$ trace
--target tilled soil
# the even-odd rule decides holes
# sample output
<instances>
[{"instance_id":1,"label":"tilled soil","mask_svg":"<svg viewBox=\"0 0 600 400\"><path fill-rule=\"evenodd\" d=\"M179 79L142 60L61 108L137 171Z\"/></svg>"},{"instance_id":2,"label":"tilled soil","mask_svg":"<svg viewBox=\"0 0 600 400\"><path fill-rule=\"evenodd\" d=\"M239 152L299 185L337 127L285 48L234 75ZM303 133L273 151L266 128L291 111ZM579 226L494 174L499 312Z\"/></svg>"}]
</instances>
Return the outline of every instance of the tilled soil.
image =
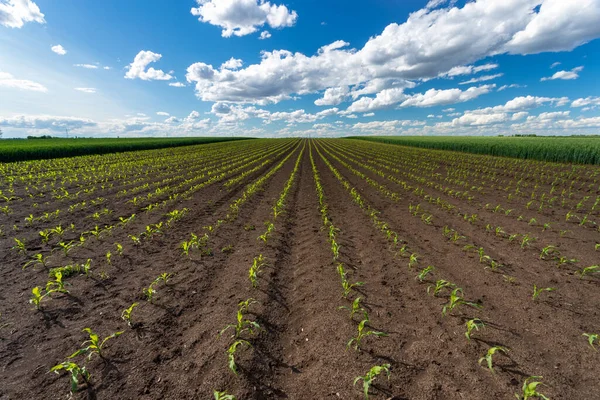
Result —
<instances>
[{"instance_id":1,"label":"tilled soil","mask_svg":"<svg viewBox=\"0 0 600 400\"><path fill-rule=\"evenodd\" d=\"M136 246L128 238L161 216L155 213L140 213L134 223L92 242L67 257L56 251L49 259L49 267L92 259L92 274L66 278L68 294L53 294L37 312L28 302L32 287L46 283L48 272L43 266L21 268L27 259L12 250L14 236L33 238L43 226L35 224L13 235L9 226L30 214L28 209L19 209L3 222L5 235L0 238L3 289L0 293L0 399L69 398L68 374L47 372L77 350L87 337L81 329L89 327L102 338L121 330L123 334L107 341L101 357L94 355L88 362L83 355L74 358L92 374L89 383L81 385L73 398L122 399L213 399L213 390L226 391L240 399L363 399L362 382L352 383L375 365L390 364L390 376L380 375L370 391L370 399L514 399L527 376L544 376L538 390L553 399L599 399L598 356L582 333L600 333L598 278L581 279L573 272L582 265L557 268L539 259L539 248L546 239L574 252L586 266L599 262L592 243L599 241L597 231L572 226L569 237L554 238L550 232L538 232L539 243L525 250L484 230L487 223L501 224L506 231L522 232L524 224L482 210L483 203L505 203L506 194L490 189L479 202L463 202L445 196L468 213L480 212L482 220L472 225L460 216L425 205L434 218L430 226L409 213L409 206L423 201L414 194L357 163L345 162L399 195L394 201L329 155L360 157L340 141L310 141L299 142L230 188L218 182L178 201L174 208L192 210L179 221ZM318 150L419 256L418 267L411 268L356 203L322 159ZM254 299L245 317L260 324L259 331L240 335L249 345L241 345L235 357L237 376L228 368L227 348L233 343L232 330L220 333L229 324L235 323L239 301ZM445 279L463 288L466 300L482 305L482 309L464 306L444 317L441 311L449 292L434 298L426 290L439 279ZM341 249L339 259L334 261L322 220L309 153L314 157ZM292 152L291 158L240 209L238 217L219 224L230 212L230 205L244 190ZM351 319L346 309L357 296L370 319L365 329L386 333L364 337L359 351L346 345L356 334L361 312ZM302 151L299 167L285 201L285 212L274 221L275 230L266 242L258 238L265 230L265 221L273 221L273 209ZM194 249L187 258L179 247L181 242L216 225L220 226L209 234L210 255ZM485 270L476 253L465 252L462 247L469 242L481 246L503 265L499 271ZM365 282L344 300L337 265L342 262L352 282ZM145 300L141 291L163 272L174 274L168 282L158 284L152 303ZM262 254L266 260L255 289L247 277L254 258ZM494 355L494 373L478 362L492 346L504 346L508 352ZM115 216L131 214L132 204L110 200L113 193L106 196ZM465 321L478 317L486 326L465 339ZM443 226L450 226L466 237L454 244L442 235ZM105 255L118 242L124 244L124 254L106 262ZM533 302L531 295L533 285L556 288ZM131 328L120 318L123 310L136 301ZM416 279L417 272L430 264L436 270L422 282ZM65 214L62 224L78 223L77 218ZM37 244L31 254L51 248Z\"/></svg>"}]
</instances>

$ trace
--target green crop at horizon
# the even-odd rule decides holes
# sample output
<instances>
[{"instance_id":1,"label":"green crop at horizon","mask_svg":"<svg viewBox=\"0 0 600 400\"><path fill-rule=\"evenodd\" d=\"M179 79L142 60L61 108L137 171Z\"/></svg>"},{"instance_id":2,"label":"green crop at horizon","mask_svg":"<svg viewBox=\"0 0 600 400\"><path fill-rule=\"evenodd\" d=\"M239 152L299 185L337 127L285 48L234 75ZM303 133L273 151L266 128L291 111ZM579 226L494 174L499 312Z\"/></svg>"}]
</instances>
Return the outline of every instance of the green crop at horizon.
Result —
<instances>
[{"instance_id":1,"label":"green crop at horizon","mask_svg":"<svg viewBox=\"0 0 600 400\"><path fill-rule=\"evenodd\" d=\"M240 140L245 140L251 138L227 137L193 137L189 138L87 138L65 139L61 138L41 139L8 139L0 140L0 162L9 162L56 158L108 153L165 148Z\"/></svg>"},{"instance_id":2,"label":"green crop at horizon","mask_svg":"<svg viewBox=\"0 0 600 400\"><path fill-rule=\"evenodd\" d=\"M581 164L600 164L600 137L478 137L456 136L432 136L428 137L408 136L403 137L397 136L370 136L368 137L348 137L348 139L355 139L431 149L458 151L479 154L554 162L567 162Z\"/></svg>"}]
</instances>

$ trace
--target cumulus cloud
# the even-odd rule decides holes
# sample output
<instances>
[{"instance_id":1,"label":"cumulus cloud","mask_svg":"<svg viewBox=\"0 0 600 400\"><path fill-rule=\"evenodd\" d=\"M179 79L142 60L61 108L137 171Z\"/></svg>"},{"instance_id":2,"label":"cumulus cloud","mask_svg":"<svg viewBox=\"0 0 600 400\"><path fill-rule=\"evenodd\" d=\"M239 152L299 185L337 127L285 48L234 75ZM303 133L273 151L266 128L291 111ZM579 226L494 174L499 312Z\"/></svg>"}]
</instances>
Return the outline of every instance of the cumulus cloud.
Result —
<instances>
[{"instance_id":1,"label":"cumulus cloud","mask_svg":"<svg viewBox=\"0 0 600 400\"><path fill-rule=\"evenodd\" d=\"M580 98L575 100L571 103L571 107L575 107L580 108L578 107L595 106L600 106L600 97L588 97L586 98Z\"/></svg>"},{"instance_id":2,"label":"cumulus cloud","mask_svg":"<svg viewBox=\"0 0 600 400\"><path fill-rule=\"evenodd\" d=\"M349 93L349 89L346 85L341 87L335 87L326 89L324 93L322 98L315 100L314 104L320 106L333 105L337 105L344 101L348 97Z\"/></svg>"},{"instance_id":3,"label":"cumulus cloud","mask_svg":"<svg viewBox=\"0 0 600 400\"><path fill-rule=\"evenodd\" d=\"M72 129L80 129L86 127L92 127L98 125L94 120L65 116L35 115L18 115L13 117L5 118L0 117L0 126L25 129L41 129L53 131L58 131L62 132L65 128Z\"/></svg>"},{"instance_id":4,"label":"cumulus cloud","mask_svg":"<svg viewBox=\"0 0 600 400\"><path fill-rule=\"evenodd\" d=\"M58 44L60 45L55 45L51 47L51 50L55 53L59 55L63 55L67 54L67 52L62 45Z\"/></svg>"},{"instance_id":5,"label":"cumulus cloud","mask_svg":"<svg viewBox=\"0 0 600 400\"><path fill-rule=\"evenodd\" d=\"M157 115L162 116L169 116L171 115L167 112L161 111L156 112Z\"/></svg>"},{"instance_id":6,"label":"cumulus cloud","mask_svg":"<svg viewBox=\"0 0 600 400\"><path fill-rule=\"evenodd\" d=\"M503 76L504 75L503 73L499 73L499 74L490 75L486 75L470 79L470 80L458 83L461 85L471 84L481 82L493 80Z\"/></svg>"},{"instance_id":7,"label":"cumulus cloud","mask_svg":"<svg viewBox=\"0 0 600 400\"><path fill-rule=\"evenodd\" d=\"M30 0L2 0L0 3L0 25L12 28L20 28L27 22L35 22L43 24L45 23L44 14L40 12L40 10L36 3Z\"/></svg>"},{"instance_id":8,"label":"cumulus cloud","mask_svg":"<svg viewBox=\"0 0 600 400\"><path fill-rule=\"evenodd\" d=\"M313 55L277 50L263 52L259 63L248 65L235 71L222 71L206 63L198 62L188 67L186 79L195 86L197 96L203 100L263 104L274 103L294 96L320 92L335 87L366 85L376 79L386 80L391 79L408 81L469 74L496 68L497 64L471 65L487 57L505 53L520 54L570 50L600 35L600 13L598 0L583 0L579 2L556 0L477 0L467 2L460 8L425 8L411 14L405 22L389 24L380 34L370 38L360 50L348 48L349 44L341 40L322 47ZM553 14L557 15L556 22L548 19Z\"/></svg>"},{"instance_id":9,"label":"cumulus cloud","mask_svg":"<svg viewBox=\"0 0 600 400\"><path fill-rule=\"evenodd\" d=\"M16 79L12 74L5 72L0 71L0 87L13 88L24 90L42 92L46 92L49 90L44 86L36 82L30 80L20 79Z\"/></svg>"},{"instance_id":10,"label":"cumulus cloud","mask_svg":"<svg viewBox=\"0 0 600 400\"><path fill-rule=\"evenodd\" d=\"M580 74L577 74L585 68L582 66L574 68L572 70L568 71L559 71L554 74L550 77L545 77L541 78L541 81L556 80L558 79L563 80L573 80L578 78Z\"/></svg>"},{"instance_id":11,"label":"cumulus cloud","mask_svg":"<svg viewBox=\"0 0 600 400\"><path fill-rule=\"evenodd\" d=\"M238 69L243 66L243 61L240 59L236 59L232 57L221 65L221 69L225 69L234 70Z\"/></svg>"},{"instance_id":12,"label":"cumulus cloud","mask_svg":"<svg viewBox=\"0 0 600 400\"><path fill-rule=\"evenodd\" d=\"M427 107L440 106L464 102L468 101L490 92L496 85L484 85L482 86L469 88L463 91L457 88L449 89L445 90L431 89L424 93L410 94L405 94L403 88L385 89L378 93L375 98L363 97L353 103L349 106L347 111L354 112L364 112L387 108L399 103L398 108L413 107Z\"/></svg>"},{"instance_id":13,"label":"cumulus cloud","mask_svg":"<svg viewBox=\"0 0 600 400\"><path fill-rule=\"evenodd\" d=\"M192 8L191 11L192 15L199 17L199 21L222 27L222 37L243 36L253 33L257 31L266 24L272 28L281 28L293 26L298 18L296 11L290 11L285 5L276 5L264 0L196 0L198 7ZM262 33L261 39L265 38Z\"/></svg>"},{"instance_id":14,"label":"cumulus cloud","mask_svg":"<svg viewBox=\"0 0 600 400\"><path fill-rule=\"evenodd\" d=\"M272 36L270 32L265 30L266 31L262 31L259 37L260 40L264 40L270 38Z\"/></svg>"},{"instance_id":15,"label":"cumulus cloud","mask_svg":"<svg viewBox=\"0 0 600 400\"><path fill-rule=\"evenodd\" d=\"M125 78L130 79L134 79L138 78L144 80L169 80L173 78L172 76L166 73L161 70L157 70L151 67L147 68L150 63L159 61L162 57L162 55L151 51L140 51L135 57L133 62L127 67L129 69L125 75Z\"/></svg>"},{"instance_id":16,"label":"cumulus cloud","mask_svg":"<svg viewBox=\"0 0 600 400\"><path fill-rule=\"evenodd\" d=\"M180 82L172 82L168 84L169 86L176 87L186 87L186 85L184 83Z\"/></svg>"},{"instance_id":17,"label":"cumulus cloud","mask_svg":"<svg viewBox=\"0 0 600 400\"><path fill-rule=\"evenodd\" d=\"M96 93L96 88L75 88L76 91L78 91L86 93L92 94Z\"/></svg>"}]
</instances>

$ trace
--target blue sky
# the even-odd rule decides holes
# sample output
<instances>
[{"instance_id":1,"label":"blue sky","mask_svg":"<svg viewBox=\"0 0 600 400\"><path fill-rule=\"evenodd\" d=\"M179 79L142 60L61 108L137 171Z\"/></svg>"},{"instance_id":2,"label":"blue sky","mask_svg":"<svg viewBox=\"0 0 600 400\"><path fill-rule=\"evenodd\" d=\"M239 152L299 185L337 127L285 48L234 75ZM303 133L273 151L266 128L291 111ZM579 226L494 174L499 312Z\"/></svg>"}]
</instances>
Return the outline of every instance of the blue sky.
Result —
<instances>
[{"instance_id":1,"label":"blue sky","mask_svg":"<svg viewBox=\"0 0 600 400\"><path fill-rule=\"evenodd\" d=\"M72 136L188 136L211 135L279 136L408 135L597 134L600 127L600 0L403 0L344 1L339 1L192 0L162 1L0 0L0 127L6 137L48 134L61 136L68 128Z\"/></svg>"}]
</instances>

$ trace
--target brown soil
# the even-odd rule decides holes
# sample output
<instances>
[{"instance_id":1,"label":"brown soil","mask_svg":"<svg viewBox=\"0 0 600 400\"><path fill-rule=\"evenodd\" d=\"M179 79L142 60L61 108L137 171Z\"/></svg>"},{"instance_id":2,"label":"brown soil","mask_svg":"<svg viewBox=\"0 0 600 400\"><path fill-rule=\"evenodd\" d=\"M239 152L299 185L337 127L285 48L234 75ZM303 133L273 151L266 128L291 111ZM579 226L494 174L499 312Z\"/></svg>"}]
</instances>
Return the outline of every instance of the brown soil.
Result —
<instances>
[{"instance_id":1,"label":"brown soil","mask_svg":"<svg viewBox=\"0 0 600 400\"><path fill-rule=\"evenodd\" d=\"M37 312L28 302L33 286L44 286L49 272L43 266L21 268L28 259L12 250L15 237L27 239L29 254L49 254L57 239L43 245L36 232L59 224L91 227L95 224L84 219L90 211L61 214L60 220L24 226L23 219L33 212L28 199L13 205L13 215L1 217L0 258L3 289L0 294L0 399L56 399L69 397L68 374L47 372L78 349L87 336L81 329L89 327L102 338L120 330L124 334L107 342L102 357L74 358L79 364L86 365L92 379L73 396L82 399L213 399L213 390L224 390L240 399L362 399L362 381L353 387L353 380L375 365L390 364L390 379L380 375L370 393L372 399L514 399L527 376L544 376L538 390L552 399L600 399L599 357L582 333L600 333L600 280L592 275L581 280L574 271L599 262L593 244L600 242L598 231L564 222L564 212L552 209L541 215L527 209L518 200L508 205L527 220L521 221L488 211L484 204L507 204L505 191L490 187L474 201L459 200L416 181L407 180L454 204L462 214L480 214L478 222L469 224L457 211L445 212L395 183L364 167L378 148L393 155L404 147L340 141L312 141L312 151L323 185L332 221L339 230L340 259L334 262L322 221L309 156L309 141L294 144L233 186L225 189L222 182L209 185L159 212L143 213L117 196L118 189L131 187L125 183L89 197L104 196L113 215L106 223L118 223L118 216L139 213L134 222L65 256L58 249L49 258L50 268L92 258L92 274L67 277L69 294L52 294ZM193 249L189 258L181 255L180 243L228 215L231 203L242 194L247 184L256 180L293 151L292 155L259 192L241 207L237 218L222 224L209 238L210 256ZM399 256L318 155L316 147L420 258L417 269L407 268L408 259ZM341 298L340 278L335 268L340 261L347 267L351 281L365 282L352 297L360 296L370 318L368 329L385 332L387 337L365 337L359 352L345 346L356 333L359 317L350 320L348 311L338 309L351 303ZM225 326L234 322L239 301L255 299L247 316L263 328L255 335L243 334L251 346L236 353L237 376L228 369L226 350L233 341L231 331L218 335ZM467 300L484 305L481 310L465 306L443 317L441 311L449 293L436 297L427 294L427 287L442 278L461 286ZM533 231L527 221L534 216L542 222L552 222L555 229L535 232L538 241L526 249L486 231L486 224L501 225L507 233ZM266 243L258 239L304 145L300 167L285 202L285 212L275 220L275 231ZM135 247L127 235L142 233L146 225L164 220L164 212L185 207L191 210L178 222ZM538 256L542 247L551 243L581 262L559 268ZM498 272L483 268L476 253L463 252L462 247L472 242L503 265ZM398 200L392 200L329 155L355 159L346 163L398 195ZM146 302L141 292L163 271L174 274L168 284L159 283L153 302ZM260 274L258 288L252 289L247 271L259 253L268 261ZM493 346L507 347L508 353L494 355L494 374L477 361ZM478 317L486 324L470 341L465 338L465 320ZM409 206L419 203L434 217L431 226L409 213ZM120 318L122 310L137 301L132 329ZM443 226L449 226L465 237L455 244L443 236ZM422 283L415 279L418 271L431 264L437 269ZM533 301L531 297L533 285L556 288ZM124 244L124 256L115 255L115 242ZM64 240L77 240L79 233L66 232ZM438 172L443 173L452 166L440 162ZM166 169L160 179L179 176ZM432 151L410 149L426 158ZM559 229L571 229L569 235L558 236ZM277 146L278 141L265 141L261 146ZM110 266L106 261L106 251L113 252ZM12 232L11 224L18 224L19 232ZM51 203L40 211L56 209ZM511 284L504 276L516 278Z\"/></svg>"}]
</instances>

